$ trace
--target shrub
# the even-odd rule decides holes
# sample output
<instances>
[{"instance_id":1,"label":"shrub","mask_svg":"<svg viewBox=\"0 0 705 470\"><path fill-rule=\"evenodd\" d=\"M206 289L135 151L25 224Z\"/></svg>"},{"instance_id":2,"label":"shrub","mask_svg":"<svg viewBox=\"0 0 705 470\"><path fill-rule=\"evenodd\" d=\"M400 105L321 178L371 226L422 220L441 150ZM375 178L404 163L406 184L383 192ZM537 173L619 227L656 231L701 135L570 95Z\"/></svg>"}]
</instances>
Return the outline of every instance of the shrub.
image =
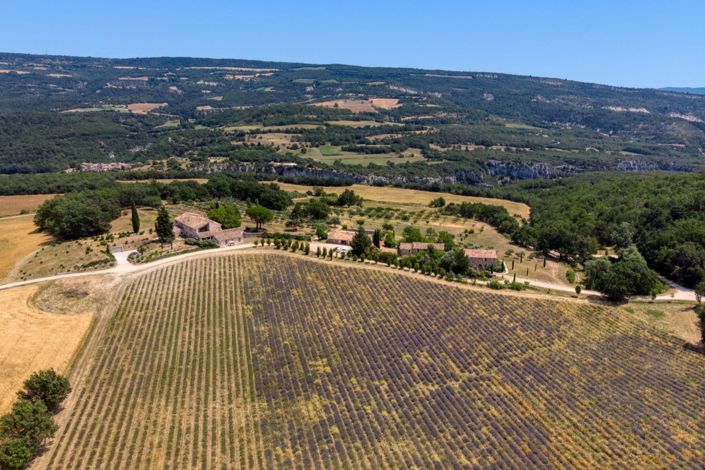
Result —
<instances>
[{"instance_id":1,"label":"shrub","mask_svg":"<svg viewBox=\"0 0 705 470\"><path fill-rule=\"evenodd\" d=\"M701 342L705 347L705 305L700 304L695 307L695 311L698 317L699 321L699 327L701 334Z\"/></svg>"},{"instance_id":2,"label":"shrub","mask_svg":"<svg viewBox=\"0 0 705 470\"><path fill-rule=\"evenodd\" d=\"M487 283L487 287L498 290L504 289L505 285L503 283L496 279L492 279Z\"/></svg>"},{"instance_id":3,"label":"shrub","mask_svg":"<svg viewBox=\"0 0 705 470\"><path fill-rule=\"evenodd\" d=\"M574 271L570 270L569 269L566 273L566 277L567 281L571 284L575 284L576 274Z\"/></svg>"}]
</instances>

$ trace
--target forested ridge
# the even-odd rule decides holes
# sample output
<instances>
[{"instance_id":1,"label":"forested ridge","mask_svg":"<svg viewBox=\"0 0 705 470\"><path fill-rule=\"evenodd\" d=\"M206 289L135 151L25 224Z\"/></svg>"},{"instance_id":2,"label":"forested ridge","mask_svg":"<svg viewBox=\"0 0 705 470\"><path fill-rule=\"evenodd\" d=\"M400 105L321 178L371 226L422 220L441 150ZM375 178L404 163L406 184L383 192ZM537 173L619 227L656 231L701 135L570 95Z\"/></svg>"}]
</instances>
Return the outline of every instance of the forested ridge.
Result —
<instances>
[{"instance_id":1,"label":"forested ridge","mask_svg":"<svg viewBox=\"0 0 705 470\"><path fill-rule=\"evenodd\" d=\"M117 162L140 163L183 157L182 165L212 170L211 157L223 157L235 165L253 161L293 161L301 168L335 169L364 178L383 178L386 182L435 180L448 183L493 184L506 180L561 177L588 171L692 171L701 168L705 141L705 96L664 90L631 89L548 78L489 73L228 60L180 58L109 59L0 53L4 73L0 75L0 173L50 172L78 167L82 162ZM257 155L240 152L243 146L261 146ZM359 163L333 157L357 156ZM383 155L375 160L361 157Z\"/></svg>"}]
</instances>

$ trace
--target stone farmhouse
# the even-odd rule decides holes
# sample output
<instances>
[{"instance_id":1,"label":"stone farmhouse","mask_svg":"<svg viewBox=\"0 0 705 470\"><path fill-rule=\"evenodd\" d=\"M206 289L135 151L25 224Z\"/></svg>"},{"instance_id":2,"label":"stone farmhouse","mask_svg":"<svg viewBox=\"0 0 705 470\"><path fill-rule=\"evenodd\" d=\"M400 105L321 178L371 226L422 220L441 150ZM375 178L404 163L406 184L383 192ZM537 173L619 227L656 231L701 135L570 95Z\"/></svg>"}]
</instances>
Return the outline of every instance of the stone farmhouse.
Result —
<instances>
[{"instance_id":1,"label":"stone farmhouse","mask_svg":"<svg viewBox=\"0 0 705 470\"><path fill-rule=\"evenodd\" d=\"M495 266L498 261L496 249L465 249L464 251L470 262L472 268L478 270L490 269ZM446 246L442 243L416 242L401 242L398 249L386 247L382 245L379 249L383 252L396 254L400 256L414 255L431 247L436 250L444 251ZM354 230L345 230L341 229L330 232L326 243L347 246L351 244L353 238L357 232ZM372 240L374 231L366 230L366 233Z\"/></svg>"},{"instance_id":2,"label":"stone farmhouse","mask_svg":"<svg viewBox=\"0 0 705 470\"><path fill-rule=\"evenodd\" d=\"M493 267L498 261L496 250L490 249L465 249L465 255L469 258L471 267L477 270L487 269Z\"/></svg>"},{"instance_id":3,"label":"stone farmhouse","mask_svg":"<svg viewBox=\"0 0 705 470\"><path fill-rule=\"evenodd\" d=\"M428 250L431 246L436 250L444 251L446 246L442 243L414 242L404 242L399 244L399 248L398 252L400 256L411 255L415 255L421 251Z\"/></svg>"},{"instance_id":4,"label":"stone farmhouse","mask_svg":"<svg viewBox=\"0 0 705 470\"><path fill-rule=\"evenodd\" d=\"M175 235L185 238L191 238L200 241L215 241L221 247L234 245L242 241L244 233L242 229L237 228L227 229L223 229L221 224L201 215L189 212L185 212L176 218L174 222L174 229Z\"/></svg>"},{"instance_id":5,"label":"stone farmhouse","mask_svg":"<svg viewBox=\"0 0 705 470\"><path fill-rule=\"evenodd\" d=\"M352 230L340 230L336 230L328 234L327 243L341 245L349 246L351 243L353 238L358 231ZM365 232L372 241L374 231L370 230L366 230Z\"/></svg>"}]
</instances>

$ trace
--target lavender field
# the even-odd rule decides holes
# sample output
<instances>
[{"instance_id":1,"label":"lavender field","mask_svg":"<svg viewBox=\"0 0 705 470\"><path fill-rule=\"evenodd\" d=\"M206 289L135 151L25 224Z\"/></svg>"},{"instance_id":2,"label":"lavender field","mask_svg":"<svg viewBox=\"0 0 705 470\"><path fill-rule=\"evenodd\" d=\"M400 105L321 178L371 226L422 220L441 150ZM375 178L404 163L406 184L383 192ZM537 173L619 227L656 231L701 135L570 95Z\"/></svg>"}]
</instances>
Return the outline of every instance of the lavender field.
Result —
<instances>
[{"instance_id":1,"label":"lavender field","mask_svg":"<svg viewBox=\"0 0 705 470\"><path fill-rule=\"evenodd\" d=\"M76 403L66 410L66 420L44 460L49 468L81 469L104 468L323 468L701 468L705 453L705 358L683 349L681 343L602 307L470 291L390 272L344 267L285 255L256 253L215 257L179 263L147 273L127 286L90 362L87 378L75 386Z\"/></svg>"}]
</instances>

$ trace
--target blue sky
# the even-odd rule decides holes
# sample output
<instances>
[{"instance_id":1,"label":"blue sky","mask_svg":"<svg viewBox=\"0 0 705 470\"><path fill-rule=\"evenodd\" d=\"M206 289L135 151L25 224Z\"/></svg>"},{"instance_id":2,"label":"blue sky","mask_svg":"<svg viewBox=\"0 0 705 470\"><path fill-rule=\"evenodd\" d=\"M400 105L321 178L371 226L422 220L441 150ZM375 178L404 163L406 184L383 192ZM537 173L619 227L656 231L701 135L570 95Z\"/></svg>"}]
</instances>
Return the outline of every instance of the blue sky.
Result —
<instances>
[{"instance_id":1,"label":"blue sky","mask_svg":"<svg viewBox=\"0 0 705 470\"><path fill-rule=\"evenodd\" d=\"M383 66L401 66L538 75L628 86L705 86L705 0L591 0L559 0L431 1L364 0L352 2L299 0L293 1L184 1L180 0L62 1L3 1L0 19L0 51L119 57L174 56L216 57Z\"/></svg>"}]
</instances>

